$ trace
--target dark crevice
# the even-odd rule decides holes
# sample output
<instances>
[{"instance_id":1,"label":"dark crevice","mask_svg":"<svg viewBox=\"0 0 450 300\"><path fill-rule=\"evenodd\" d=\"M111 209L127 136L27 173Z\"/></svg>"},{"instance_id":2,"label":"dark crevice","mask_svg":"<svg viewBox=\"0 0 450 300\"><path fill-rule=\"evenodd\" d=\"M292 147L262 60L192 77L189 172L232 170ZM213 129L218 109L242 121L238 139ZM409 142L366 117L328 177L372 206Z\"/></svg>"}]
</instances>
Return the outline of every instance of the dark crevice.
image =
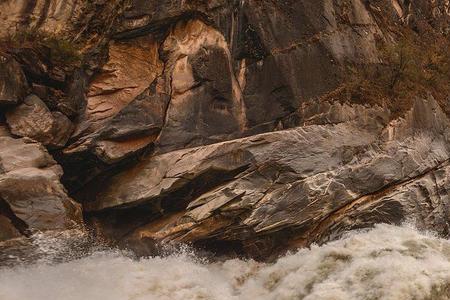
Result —
<instances>
[{"instance_id":1,"label":"dark crevice","mask_svg":"<svg viewBox=\"0 0 450 300\"><path fill-rule=\"evenodd\" d=\"M180 189L166 196L161 199L161 207L165 213L184 211L193 200L213 189L230 181L237 175L247 170L249 166L247 165L233 170L224 170L212 168L205 171L194 178L188 179L188 183Z\"/></svg>"},{"instance_id":2,"label":"dark crevice","mask_svg":"<svg viewBox=\"0 0 450 300\"><path fill-rule=\"evenodd\" d=\"M7 202L1 198L0 199L0 215L2 215L9 219L10 221L17 230L23 235L28 236L30 235L30 231L28 229L28 225L22 220L16 216Z\"/></svg>"},{"instance_id":3,"label":"dark crevice","mask_svg":"<svg viewBox=\"0 0 450 300\"><path fill-rule=\"evenodd\" d=\"M123 240L137 229L153 221L162 215L158 203L150 203L148 204L142 205L129 209L111 209L98 212L85 212L84 216L87 226L94 229L94 233L115 242L119 242Z\"/></svg>"},{"instance_id":4,"label":"dark crevice","mask_svg":"<svg viewBox=\"0 0 450 300\"><path fill-rule=\"evenodd\" d=\"M64 174L61 181L68 191L70 196L76 199L78 194L82 192L87 185L94 181L97 186L115 174L132 167L142 160L145 157L153 153L154 147L153 143L149 145L116 163L111 165L106 163L101 160L94 154L90 151L68 155L58 151L53 152L52 154L55 159L62 167L64 171Z\"/></svg>"},{"instance_id":5,"label":"dark crevice","mask_svg":"<svg viewBox=\"0 0 450 300\"><path fill-rule=\"evenodd\" d=\"M242 241L236 240L222 240L211 238L212 239L207 239L195 242L191 245L196 249L202 252L211 253L216 260L218 257L235 258L241 258L247 256L246 252L245 247Z\"/></svg>"},{"instance_id":6,"label":"dark crevice","mask_svg":"<svg viewBox=\"0 0 450 300\"><path fill-rule=\"evenodd\" d=\"M54 69L54 67L48 59L51 55L50 54L51 49L46 49L44 48L40 49L23 48L19 49L14 49L10 50L10 53L20 64L27 80L30 85L36 83L63 91L66 89L66 84L65 79L61 81L51 78L51 73ZM60 71L66 73L66 71L61 69Z\"/></svg>"},{"instance_id":7,"label":"dark crevice","mask_svg":"<svg viewBox=\"0 0 450 300\"><path fill-rule=\"evenodd\" d=\"M201 12L197 11L187 11L181 15L173 17L167 18L153 22L138 28L127 31L121 32L114 34L112 38L116 40L126 40L136 38L142 36L151 35L160 40L166 34L169 28L181 20L198 19L202 20L205 24L211 24L211 22L208 17L208 16Z\"/></svg>"},{"instance_id":8,"label":"dark crevice","mask_svg":"<svg viewBox=\"0 0 450 300\"><path fill-rule=\"evenodd\" d=\"M188 180L178 189L161 195L152 199L148 199L145 203L133 206L127 206L111 208L96 212L89 212L85 214L86 219L88 224L92 224L96 221L100 223L100 228L108 228L102 230L104 235L108 238L118 241L124 240L136 230L158 219L163 218L175 213L185 211L190 202L211 190L230 181L237 175L247 170L248 166L243 166L233 170L226 170L211 168L195 177ZM146 253L148 255L153 253Z\"/></svg>"}]
</instances>

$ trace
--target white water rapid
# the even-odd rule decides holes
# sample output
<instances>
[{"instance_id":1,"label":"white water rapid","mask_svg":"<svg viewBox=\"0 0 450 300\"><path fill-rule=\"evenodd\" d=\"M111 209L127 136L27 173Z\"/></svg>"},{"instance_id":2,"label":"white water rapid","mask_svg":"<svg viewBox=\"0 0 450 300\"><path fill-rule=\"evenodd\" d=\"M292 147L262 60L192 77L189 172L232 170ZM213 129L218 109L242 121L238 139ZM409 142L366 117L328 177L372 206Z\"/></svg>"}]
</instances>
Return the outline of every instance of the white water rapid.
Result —
<instances>
[{"instance_id":1,"label":"white water rapid","mask_svg":"<svg viewBox=\"0 0 450 300\"><path fill-rule=\"evenodd\" d=\"M282 300L293 299L316 300L372 300L379 299L394 300L425 299L433 300L450 299L450 241L438 238L430 234L421 233L407 226L399 227L378 224L373 230L349 233L340 240L287 255L271 265L235 259L223 262L207 263L187 252L162 258L150 258L137 260L117 251L98 250L88 256L58 263L49 263L43 258L30 265L25 264L0 268L0 300L182 300L198 299L237 300Z\"/></svg>"}]
</instances>

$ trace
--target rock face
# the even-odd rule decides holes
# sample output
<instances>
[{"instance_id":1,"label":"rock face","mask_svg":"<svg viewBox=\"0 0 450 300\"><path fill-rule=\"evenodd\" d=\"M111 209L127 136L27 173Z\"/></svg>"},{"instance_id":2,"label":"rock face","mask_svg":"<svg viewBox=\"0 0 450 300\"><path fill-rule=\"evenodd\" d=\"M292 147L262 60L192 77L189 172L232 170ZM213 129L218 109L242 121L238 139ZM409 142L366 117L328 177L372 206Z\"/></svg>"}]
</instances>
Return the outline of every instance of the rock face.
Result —
<instances>
[{"instance_id":1,"label":"rock face","mask_svg":"<svg viewBox=\"0 0 450 300\"><path fill-rule=\"evenodd\" d=\"M4 166L0 179L0 239L26 234L28 227L41 230L66 228L79 219L79 211L59 181L61 173L55 162L37 142L47 147L64 170L62 180L72 197L83 206L85 219L100 235L147 253L162 244L190 243L208 250L266 258L286 250L334 239L348 229L367 227L379 222L398 223L408 221L443 235L449 235L449 101L448 55L434 50L449 47L450 1L332 0L308 1L235 0L196 1L174 0L152 1L7 1L0 2L3 44L8 58L0 66L0 130L0 160ZM14 37L29 36L32 31L46 38L41 42L27 40L26 46L14 44ZM415 45L429 45L419 51L425 60L419 64ZM411 64L428 68L426 72L414 69ZM15 35L8 40L8 30Z\"/></svg>"},{"instance_id":2,"label":"rock face","mask_svg":"<svg viewBox=\"0 0 450 300\"><path fill-rule=\"evenodd\" d=\"M25 234L34 230L53 230L73 227L81 222L81 207L68 197L64 188L59 181L62 171L53 159L41 145L27 138L17 139L6 136L0 136L0 211L1 223L0 230L2 238L15 237L18 233Z\"/></svg>"},{"instance_id":3,"label":"rock face","mask_svg":"<svg viewBox=\"0 0 450 300\"><path fill-rule=\"evenodd\" d=\"M167 105L167 99L162 96L155 95L155 88L151 89L151 84L160 73L163 67L158 55L158 45L150 38L140 38L133 43L125 42L112 44L109 49L109 59L99 74L94 77L87 93L87 105L77 129L74 135L78 138L76 142L69 146L65 153L75 153L85 151L90 149L104 161L112 163L143 148L154 141L162 126L164 111Z\"/></svg>"},{"instance_id":4,"label":"rock face","mask_svg":"<svg viewBox=\"0 0 450 300\"><path fill-rule=\"evenodd\" d=\"M375 43L375 35L381 34L377 24L358 0L350 7L343 8L337 5L327 5L319 10L301 2L284 7L263 2L238 4L241 15L234 14L235 4L220 3L200 5L199 9L204 13L209 9L218 9L211 17L218 19L231 18L231 24L217 22L219 28L209 25L202 15L190 17L189 12L195 4L170 3L167 12L140 18L151 20L150 24L142 24L143 20L133 20L137 10L153 14L155 3L151 1L132 3L116 33L123 41L110 44L108 61L89 87L87 105L77 129L76 140L66 152L71 154L89 150L106 163L116 162L141 149L152 144L161 152L217 142L259 132L270 131L279 126L292 127L291 115L299 108L303 99L323 94L336 88L343 64L350 59L355 63L373 63L379 61ZM140 129L130 129L125 119L131 119L128 114L142 111L145 116L136 116ZM271 26L275 28L284 27L287 31L277 40L278 33L271 30ZM344 22L335 18L342 13L348 14L349 19ZM343 26L344 30L337 30L337 26ZM166 22L172 25L167 30ZM304 18L293 18L300 14ZM123 133L110 135L116 131Z\"/></svg>"},{"instance_id":5,"label":"rock face","mask_svg":"<svg viewBox=\"0 0 450 300\"><path fill-rule=\"evenodd\" d=\"M434 228L446 234L448 230L449 206L446 184L450 151L447 133L450 123L433 99L417 100L412 110L398 123L387 124L388 113L380 108L366 109L357 106L353 107L343 106L336 109L341 123L334 125L315 125L260 135L193 149L176 151L152 157L140 163L134 168L113 177L102 185L94 201L86 204L86 211L98 211L113 207L131 208L146 204L152 206L154 211L162 214L157 220L137 228L128 238L159 242L206 242L224 241L243 247L244 251L263 256L287 247L302 246L325 240L347 229L363 227L376 222L400 222L412 219L425 229Z\"/></svg>"},{"instance_id":6,"label":"rock face","mask_svg":"<svg viewBox=\"0 0 450 300\"><path fill-rule=\"evenodd\" d=\"M26 98L22 104L6 113L7 122L13 134L18 136L31 138L42 143L42 144L54 147L63 147L68 140L73 130L73 126L70 120L63 114L59 112L51 112L46 106L44 102L35 95L31 95Z\"/></svg>"},{"instance_id":7,"label":"rock face","mask_svg":"<svg viewBox=\"0 0 450 300\"><path fill-rule=\"evenodd\" d=\"M5 56L0 56L0 106L10 105L14 104L18 104L26 95L28 88L25 76L20 66L13 58Z\"/></svg>"}]
</instances>

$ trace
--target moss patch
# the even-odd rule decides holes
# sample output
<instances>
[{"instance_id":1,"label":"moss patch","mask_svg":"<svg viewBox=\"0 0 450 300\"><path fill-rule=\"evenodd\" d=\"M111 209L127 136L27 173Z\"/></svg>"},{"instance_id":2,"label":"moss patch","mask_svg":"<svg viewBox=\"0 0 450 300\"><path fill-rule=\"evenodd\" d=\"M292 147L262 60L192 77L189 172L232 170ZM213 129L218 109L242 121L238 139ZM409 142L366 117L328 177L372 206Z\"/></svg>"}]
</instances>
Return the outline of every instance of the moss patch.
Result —
<instances>
[{"instance_id":1,"label":"moss patch","mask_svg":"<svg viewBox=\"0 0 450 300\"><path fill-rule=\"evenodd\" d=\"M79 45L61 37L45 32L33 30L21 30L7 37L0 41L0 52L6 52L13 51L16 49L23 49L27 48L48 54L48 59L52 64L57 65L69 66L80 65L82 58L80 45Z\"/></svg>"}]
</instances>

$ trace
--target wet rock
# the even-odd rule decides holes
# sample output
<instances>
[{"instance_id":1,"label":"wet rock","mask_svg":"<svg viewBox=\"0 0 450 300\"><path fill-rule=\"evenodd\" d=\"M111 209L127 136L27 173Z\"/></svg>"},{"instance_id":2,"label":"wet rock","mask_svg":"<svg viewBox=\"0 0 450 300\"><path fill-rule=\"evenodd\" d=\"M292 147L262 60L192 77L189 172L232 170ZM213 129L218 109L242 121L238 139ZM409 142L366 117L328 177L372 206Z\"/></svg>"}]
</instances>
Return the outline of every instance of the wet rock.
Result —
<instances>
[{"instance_id":1,"label":"wet rock","mask_svg":"<svg viewBox=\"0 0 450 300\"><path fill-rule=\"evenodd\" d=\"M18 136L31 138L44 144L51 147L63 147L68 140L73 130L73 126L71 122L66 116L59 112L51 112L46 106L44 102L34 95L32 95L27 97L21 105L7 112L6 116L8 124L13 134Z\"/></svg>"},{"instance_id":2,"label":"wet rock","mask_svg":"<svg viewBox=\"0 0 450 300\"><path fill-rule=\"evenodd\" d=\"M28 91L28 85L26 79L22 70L20 66L14 58L4 56L0 56L0 106L10 105L17 104L27 95Z\"/></svg>"},{"instance_id":3,"label":"wet rock","mask_svg":"<svg viewBox=\"0 0 450 300\"><path fill-rule=\"evenodd\" d=\"M19 223L26 227L21 229L38 230L52 230L69 228L81 223L81 207L68 197L66 191L59 181L62 174L62 170L48 153L43 146L27 138L19 139L8 137L0 137L0 204L2 213L9 212L9 218L14 220L15 227Z\"/></svg>"},{"instance_id":4,"label":"wet rock","mask_svg":"<svg viewBox=\"0 0 450 300\"><path fill-rule=\"evenodd\" d=\"M2 215L0 215L0 242L11 239L19 237L23 236L22 235L12 223L10 219Z\"/></svg>"},{"instance_id":5,"label":"wet rock","mask_svg":"<svg viewBox=\"0 0 450 300\"><path fill-rule=\"evenodd\" d=\"M128 239L158 242L189 242L206 243L216 241L242 243L245 252L258 256L258 244L263 243L266 254L289 245L302 246L321 241L324 236L339 233L340 221L350 219L354 227L364 227L376 221L396 223L418 217L420 226L445 232L448 227L448 202L436 195L444 192L430 183L436 172L440 174L438 181L444 180L450 155L447 132L450 123L434 100L430 99L417 100L413 109L396 122L388 123L389 112L380 108L375 108L360 115L341 109L341 123L330 125L316 125L259 135L248 138L154 156L103 183L103 187L85 198L95 200L85 202L86 209L93 212L107 208L128 208L131 213L141 205L152 205L158 213L153 215L157 220L139 228ZM201 183L208 174L216 176L214 184L203 188ZM419 194L420 184L429 189L429 193Z\"/></svg>"}]
</instances>

